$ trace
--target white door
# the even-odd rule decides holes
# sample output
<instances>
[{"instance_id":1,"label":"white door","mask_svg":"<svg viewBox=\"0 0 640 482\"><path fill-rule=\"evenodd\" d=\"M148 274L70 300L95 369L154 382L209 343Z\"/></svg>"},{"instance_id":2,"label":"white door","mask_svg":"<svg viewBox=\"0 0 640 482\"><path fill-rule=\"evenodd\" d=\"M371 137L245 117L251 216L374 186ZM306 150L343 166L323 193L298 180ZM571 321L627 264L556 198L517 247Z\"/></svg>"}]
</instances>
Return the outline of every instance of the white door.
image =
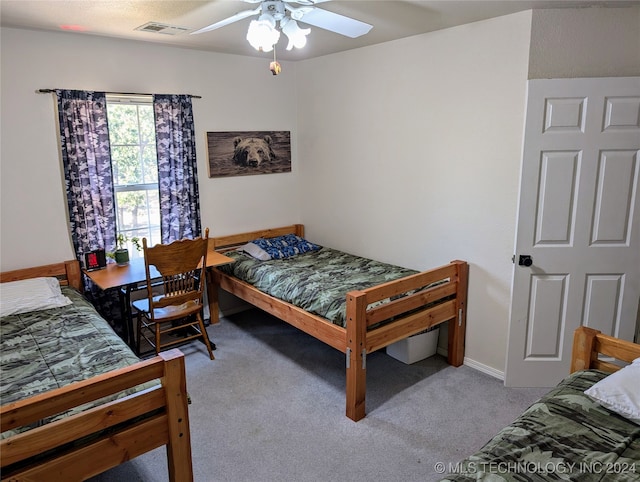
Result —
<instances>
[{"instance_id":1,"label":"white door","mask_svg":"<svg viewBox=\"0 0 640 482\"><path fill-rule=\"evenodd\" d=\"M573 331L582 324L617 337L633 340L636 329L640 296L640 205L639 180L640 124L640 77L628 78L548 79L529 81L516 240L516 249L505 380L506 386L553 386L569 373Z\"/></svg>"}]
</instances>

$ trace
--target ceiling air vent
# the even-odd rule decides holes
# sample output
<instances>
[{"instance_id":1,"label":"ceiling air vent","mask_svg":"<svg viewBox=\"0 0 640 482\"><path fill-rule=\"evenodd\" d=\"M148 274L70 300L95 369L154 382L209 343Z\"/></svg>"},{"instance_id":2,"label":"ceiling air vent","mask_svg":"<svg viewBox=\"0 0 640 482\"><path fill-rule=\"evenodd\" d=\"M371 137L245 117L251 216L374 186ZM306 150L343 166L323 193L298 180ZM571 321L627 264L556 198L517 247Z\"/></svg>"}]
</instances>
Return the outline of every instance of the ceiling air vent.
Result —
<instances>
[{"instance_id":1,"label":"ceiling air vent","mask_svg":"<svg viewBox=\"0 0 640 482\"><path fill-rule=\"evenodd\" d=\"M149 22L136 28L135 30L153 33L157 33L169 35L177 35L185 32L189 30L188 28L180 27L154 22Z\"/></svg>"}]
</instances>

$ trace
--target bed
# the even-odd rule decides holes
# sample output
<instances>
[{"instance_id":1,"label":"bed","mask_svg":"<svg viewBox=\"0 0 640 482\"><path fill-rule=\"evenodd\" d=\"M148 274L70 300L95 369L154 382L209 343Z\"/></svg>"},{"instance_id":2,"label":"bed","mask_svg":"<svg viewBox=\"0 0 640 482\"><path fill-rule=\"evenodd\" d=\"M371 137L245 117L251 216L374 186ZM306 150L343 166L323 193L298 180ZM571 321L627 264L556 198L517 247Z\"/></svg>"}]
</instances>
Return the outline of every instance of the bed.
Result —
<instances>
[{"instance_id":1,"label":"bed","mask_svg":"<svg viewBox=\"0 0 640 482\"><path fill-rule=\"evenodd\" d=\"M167 351L152 359L140 361L81 294L81 271L77 260L1 273L1 283L27 279L29 283L45 280L59 287L57 297L67 298L61 305L40 310L13 314L4 307L0 325L2 332L2 390L0 455L2 480L84 480L158 447L166 446L169 480L176 481L193 481L184 356L179 350ZM3 286L3 304L12 298L6 295L15 284L7 284Z\"/></svg>"},{"instance_id":2,"label":"bed","mask_svg":"<svg viewBox=\"0 0 640 482\"><path fill-rule=\"evenodd\" d=\"M553 389L530 407L511 424L503 429L476 453L449 469L452 473L442 481L465 482L473 480L512 481L578 480L583 481L640 481L640 345L605 335L594 329L581 327L574 334L571 373Z\"/></svg>"},{"instance_id":3,"label":"bed","mask_svg":"<svg viewBox=\"0 0 640 482\"><path fill-rule=\"evenodd\" d=\"M464 356L468 267L466 262L458 260L444 266L422 272L395 267L363 258L358 258L382 273L383 282L375 283L362 279L342 281L347 270L332 271L325 277L344 287L335 300L323 300L325 306L333 307L321 313L306 306L306 302L323 296L334 289L326 284L317 289L314 284L320 271L311 261L302 274L297 274L288 265L298 259L304 263L317 254L332 251L341 255L347 254L323 247L317 251L307 252L282 260L256 260L237 251L255 240L272 240L293 235L304 240L304 225L294 225L210 238L210 247L236 259L234 263L212 269L209 273L209 295L211 322L216 323L218 314L218 287L285 321L346 354L346 416L355 421L365 417L366 373L366 356L393 343L443 323L448 323L448 362L456 367L462 365ZM254 269L267 270L258 276L267 280L263 287L270 285L275 276L283 278L295 292L302 288L307 288L306 301L302 304L289 300L280 292L272 295L233 274ZM288 271L276 276L268 271L285 265ZM393 278L384 274L388 270L396 270ZM260 266L246 268L245 263L259 263ZM336 302L342 306L338 310L335 306ZM352 257L349 262L359 262Z\"/></svg>"}]
</instances>

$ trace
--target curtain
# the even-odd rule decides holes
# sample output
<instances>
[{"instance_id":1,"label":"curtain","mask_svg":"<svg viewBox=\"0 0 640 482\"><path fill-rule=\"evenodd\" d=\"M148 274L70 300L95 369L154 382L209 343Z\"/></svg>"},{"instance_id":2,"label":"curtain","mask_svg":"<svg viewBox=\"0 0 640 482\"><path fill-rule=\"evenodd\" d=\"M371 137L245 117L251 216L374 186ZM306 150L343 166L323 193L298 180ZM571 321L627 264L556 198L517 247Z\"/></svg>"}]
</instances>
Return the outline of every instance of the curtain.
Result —
<instances>
[{"instance_id":1,"label":"curtain","mask_svg":"<svg viewBox=\"0 0 640 482\"><path fill-rule=\"evenodd\" d=\"M67 90L56 90L60 133L61 151L66 187L71 236L77 259L82 263L86 252L100 248L111 251L115 248L116 220L107 115L106 96L104 92L91 92ZM85 291L105 318L112 320L121 319L118 298L111 293L105 295L85 277Z\"/></svg>"},{"instance_id":2,"label":"curtain","mask_svg":"<svg viewBox=\"0 0 640 482\"><path fill-rule=\"evenodd\" d=\"M185 95L154 95L153 99L155 120L158 164L158 178L160 201L162 243L167 243L184 238L194 238L201 235L200 207L199 198L195 146L195 137L191 96Z\"/></svg>"}]
</instances>

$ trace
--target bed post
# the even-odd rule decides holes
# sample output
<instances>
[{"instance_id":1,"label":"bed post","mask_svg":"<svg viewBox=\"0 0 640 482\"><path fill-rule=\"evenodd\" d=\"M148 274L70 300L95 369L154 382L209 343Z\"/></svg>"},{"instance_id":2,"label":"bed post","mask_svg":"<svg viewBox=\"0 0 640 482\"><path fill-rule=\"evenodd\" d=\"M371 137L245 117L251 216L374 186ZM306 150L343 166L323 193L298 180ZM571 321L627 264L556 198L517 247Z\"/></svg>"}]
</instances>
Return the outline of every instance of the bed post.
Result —
<instances>
[{"instance_id":1,"label":"bed post","mask_svg":"<svg viewBox=\"0 0 640 482\"><path fill-rule=\"evenodd\" d=\"M168 465L169 478L171 482L186 482L193 481L192 457L190 447L190 433L186 384L185 359L180 350L174 349L158 354L164 359L164 375L162 379L162 383L165 392L169 433L169 442L166 446Z\"/></svg>"},{"instance_id":2,"label":"bed post","mask_svg":"<svg viewBox=\"0 0 640 482\"><path fill-rule=\"evenodd\" d=\"M68 261L65 261L65 268L68 284L80 292L84 292L84 288L82 280L82 275L80 267L80 262L77 260L72 260Z\"/></svg>"},{"instance_id":3,"label":"bed post","mask_svg":"<svg viewBox=\"0 0 640 482\"><path fill-rule=\"evenodd\" d=\"M587 327L581 325L574 333L570 371L570 373L581 370L590 368L593 355L596 337L600 332L600 331Z\"/></svg>"},{"instance_id":4,"label":"bed post","mask_svg":"<svg viewBox=\"0 0 640 482\"><path fill-rule=\"evenodd\" d=\"M215 268L210 268L206 270L206 279L207 299L209 308L210 324L215 324L219 322L219 283L214 272Z\"/></svg>"},{"instance_id":5,"label":"bed post","mask_svg":"<svg viewBox=\"0 0 640 482\"><path fill-rule=\"evenodd\" d=\"M462 365L464 360L465 337L466 325L466 313L468 281L468 265L465 261L455 260L450 263L456 264L457 278L456 307L456 317L450 320L448 326L448 363L457 367Z\"/></svg>"},{"instance_id":6,"label":"bed post","mask_svg":"<svg viewBox=\"0 0 640 482\"><path fill-rule=\"evenodd\" d=\"M366 349L365 345L366 331L366 294L361 291L352 291L347 294L347 306L346 311L347 321L346 326L347 336L346 359L346 416L356 422L365 417L366 373Z\"/></svg>"}]
</instances>

